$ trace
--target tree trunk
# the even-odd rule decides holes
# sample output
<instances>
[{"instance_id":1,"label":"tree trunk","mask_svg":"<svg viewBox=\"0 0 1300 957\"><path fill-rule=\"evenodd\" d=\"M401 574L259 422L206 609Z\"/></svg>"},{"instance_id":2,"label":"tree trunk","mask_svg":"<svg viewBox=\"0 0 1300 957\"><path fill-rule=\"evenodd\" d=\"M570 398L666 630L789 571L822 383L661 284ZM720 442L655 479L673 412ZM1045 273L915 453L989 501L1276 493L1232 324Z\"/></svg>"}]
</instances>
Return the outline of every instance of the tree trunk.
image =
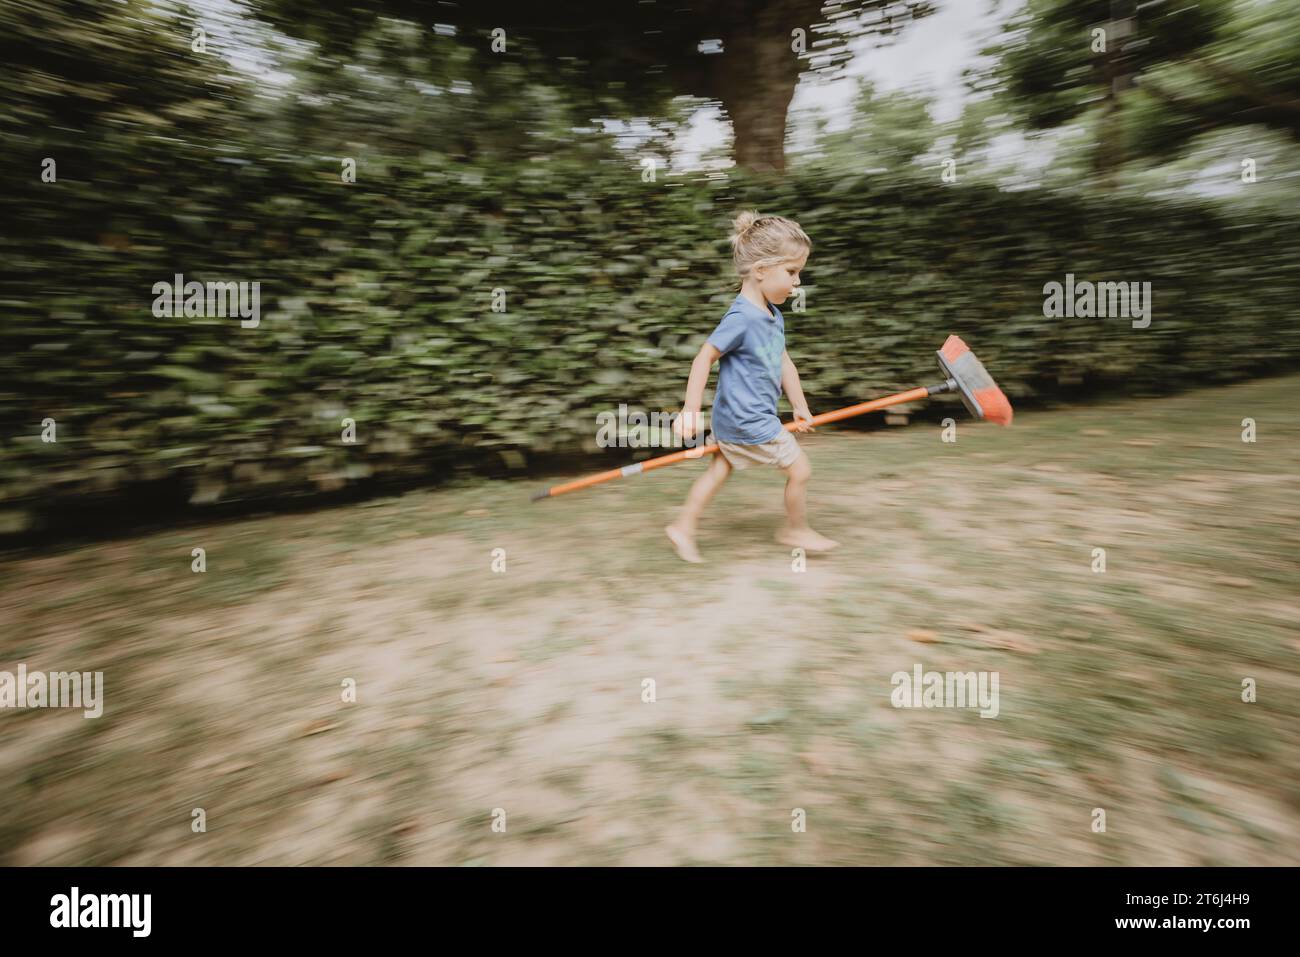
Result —
<instances>
[{"instance_id":1,"label":"tree trunk","mask_svg":"<svg viewBox=\"0 0 1300 957\"><path fill-rule=\"evenodd\" d=\"M724 39L724 51L716 59L713 87L732 123L734 138L734 159L737 165L753 171L784 173L785 169L785 139L788 109L798 80L799 62L790 45L790 18L777 15L754 21L728 34Z\"/></svg>"},{"instance_id":2,"label":"tree trunk","mask_svg":"<svg viewBox=\"0 0 1300 957\"><path fill-rule=\"evenodd\" d=\"M1126 159L1120 113L1120 93L1132 85L1131 67L1128 58L1121 55L1126 42L1135 32L1136 13L1130 0L1111 0L1111 20L1106 24L1107 42L1103 73L1106 92L1099 125L1095 170L1104 187L1111 190L1116 189L1118 170Z\"/></svg>"}]
</instances>

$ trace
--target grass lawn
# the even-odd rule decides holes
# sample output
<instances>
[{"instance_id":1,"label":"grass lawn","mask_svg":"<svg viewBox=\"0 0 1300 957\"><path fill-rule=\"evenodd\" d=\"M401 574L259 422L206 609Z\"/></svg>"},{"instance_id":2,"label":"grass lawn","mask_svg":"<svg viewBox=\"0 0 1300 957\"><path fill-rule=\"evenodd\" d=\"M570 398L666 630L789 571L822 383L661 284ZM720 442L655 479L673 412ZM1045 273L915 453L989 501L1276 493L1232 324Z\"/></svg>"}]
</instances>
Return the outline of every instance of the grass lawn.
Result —
<instances>
[{"instance_id":1,"label":"grass lawn","mask_svg":"<svg viewBox=\"0 0 1300 957\"><path fill-rule=\"evenodd\" d=\"M44 708L0 711L0 864L1300 864L1300 416L1300 376L1152 399L1024 413L1009 430L960 418L954 444L929 423L865 434L824 429L800 439L815 465L809 502L814 527L843 544L797 571L790 550L771 541L781 518L781 479L775 472L736 472L710 507L701 529L702 567L680 563L661 532L704 465L694 462L533 505L536 482L476 482L346 507L196 527L43 554L8 554L0 568L0 669L103 671L104 716ZM997 673L1000 700L994 719L971 708L894 708L892 674L923 670ZM1258 441L1240 440L1244 417L1257 421ZM192 548L205 549L206 572L191 572ZM1243 703L1243 680L1252 679L1258 700ZM493 549L504 549L505 571L493 572Z\"/></svg>"}]
</instances>

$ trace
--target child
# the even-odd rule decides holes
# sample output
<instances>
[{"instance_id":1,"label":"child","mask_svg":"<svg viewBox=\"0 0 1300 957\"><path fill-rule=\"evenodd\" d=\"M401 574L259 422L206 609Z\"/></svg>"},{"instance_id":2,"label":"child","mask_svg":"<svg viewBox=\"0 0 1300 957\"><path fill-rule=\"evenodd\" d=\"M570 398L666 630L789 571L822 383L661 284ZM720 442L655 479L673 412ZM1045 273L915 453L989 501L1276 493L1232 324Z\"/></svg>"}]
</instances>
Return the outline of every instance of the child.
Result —
<instances>
[{"instance_id":1,"label":"child","mask_svg":"<svg viewBox=\"0 0 1300 957\"><path fill-rule=\"evenodd\" d=\"M712 413L712 432L721 450L713 456L707 472L694 483L680 516L664 529L680 557L687 562L702 562L694 541L700 513L733 470L756 464L776 466L786 474L785 502L788 521L775 537L779 543L822 552L839 544L811 530L806 521L806 491L811 472L810 460L777 416L777 400L784 388L793 408L797 432L812 431L811 417L794 364L785 351L783 318L775 303L784 303L800 282L800 274L811 250L811 241L797 223L786 218L743 211L734 221L733 256L741 291L693 361L682 411L674 423L674 431L688 439L696 432L703 395L713 362L720 359L718 383Z\"/></svg>"}]
</instances>

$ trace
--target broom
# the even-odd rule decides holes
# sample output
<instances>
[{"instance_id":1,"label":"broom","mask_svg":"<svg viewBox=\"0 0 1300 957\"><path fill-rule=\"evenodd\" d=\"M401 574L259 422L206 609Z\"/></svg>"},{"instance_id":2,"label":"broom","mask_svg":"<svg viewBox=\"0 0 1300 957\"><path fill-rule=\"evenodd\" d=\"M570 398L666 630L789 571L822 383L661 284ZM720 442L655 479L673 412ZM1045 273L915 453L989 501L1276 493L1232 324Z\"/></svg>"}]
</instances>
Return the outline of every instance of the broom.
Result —
<instances>
[{"instance_id":1,"label":"broom","mask_svg":"<svg viewBox=\"0 0 1300 957\"><path fill-rule=\"evenodd\" d=\"M1006 426L1012 424L1013 410L1007 398L974 354L960 337L951 334L937 354L940 366L946 377L942 383L917 388L814 416L810 425L816 426L855 417L887 407L948 392L958 392L969 412L977 418ZM697 449L687 449L547 488L533 494L531 500L536 501L591 487L606 482L666 467L688 459L696 459L720 451L716 443ZM788 431L794 431L796 422L783 426Z\"/></svg>"}]
</instances>

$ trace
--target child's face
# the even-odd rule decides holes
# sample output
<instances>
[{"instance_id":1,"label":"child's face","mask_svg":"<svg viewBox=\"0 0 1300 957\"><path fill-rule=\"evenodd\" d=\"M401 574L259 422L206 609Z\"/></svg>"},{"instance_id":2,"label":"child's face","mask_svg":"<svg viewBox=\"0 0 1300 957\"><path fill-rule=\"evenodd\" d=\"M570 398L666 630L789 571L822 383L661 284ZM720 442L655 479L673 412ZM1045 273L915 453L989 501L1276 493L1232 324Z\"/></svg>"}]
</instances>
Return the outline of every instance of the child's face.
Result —
<instances>
[{"instance_id":1,"label":"child's face","mask_svg":"<svg viewBox=\"0 0 1300 957\"><path fill-rule=\"evenodd\" d=\"M800 286L800 274L808 259L808 250L803 250L794 258L789 259L778 265L760 268L755 271L762 291L769 302L780 304L785 302L795 289Z\"/></svg>"}]
</instances>

